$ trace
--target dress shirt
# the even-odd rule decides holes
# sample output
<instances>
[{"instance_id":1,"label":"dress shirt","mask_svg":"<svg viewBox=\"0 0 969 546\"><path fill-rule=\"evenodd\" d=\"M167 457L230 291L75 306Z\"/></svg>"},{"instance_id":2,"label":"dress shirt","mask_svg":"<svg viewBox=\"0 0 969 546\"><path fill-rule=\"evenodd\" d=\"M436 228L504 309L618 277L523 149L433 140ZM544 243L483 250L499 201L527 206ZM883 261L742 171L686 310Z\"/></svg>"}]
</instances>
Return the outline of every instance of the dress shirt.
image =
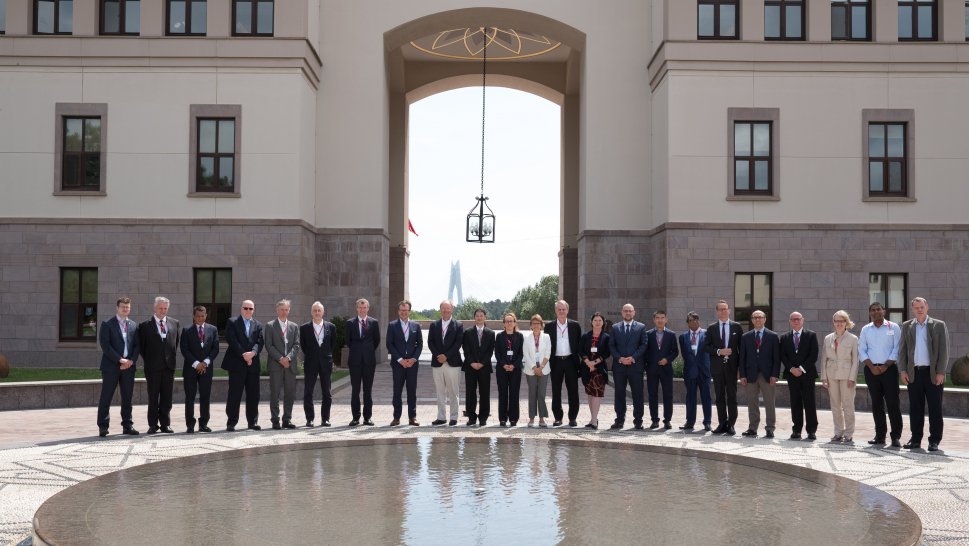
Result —
<instances>
[{"instance_id":1,"label":"dress shirt","mask_svg":"<svg viewBox=\"0 0 969 546\"><path fill-rule=\"evenodd\" d=\"M167 337L167 316L163 319L158 319L157 315L153 315L154 323L155 321L156 328L161 338L164 339ZM165 331L162 330L162 326L165 326Z\"/></svg>"},{"instance_id":2,"label":"dress shirt","mask_svg":"<svg viewBox=\"0 0 969 546\"><path fill-rule=\"evenodd\" d=\"M727 348L729 346L730 326L729 321L725 322L718 320L719 324L719 331L721 335L721 340L723 344L723 348ZM716 353L719 355L719 348Z\"/></svg>"},{"instance_id":3,"label":"dress shirt","mask_svg":"<svg viewBox=\"0 0 969 546\"><path fill-rule=\"evenodd\" d=\"M319 325L322 328L319 330L316 329L317 323L313 322L314 333L319 346L322 346L323 340L325 336L325 325L321 318Z\"/></svg>"},{"instance_id":4,"label":"dress shirt","mask_svg":"<svg viewBox=\"0 0 969 546\"><path fill-rule=\"evenodd\" d=\"M404 339L405 343L409 338L409 321L407 321L401 320L401 326Z\"/></svg>"},{"instance_id":5,"label":"dress shirt","mask_svg":"<svg viewBox=\"0 0 969 546\"><path fill-rule=\"evenodd\" d=\"M196 333L200 333L200 346L204 347L204 325L198 325L193 323ZM201 362L199 361L195 361L192 366L197 370ZM210 359L206 358L204 362L206 366L210 365Z\"/></svg>"},{"instance_id":6,"label":"dress shirt","mask_svg":"<svg viewBox=\"0 0 969 546\"><path fill-rule=\"evenodd\" d=\"M879 327L873 323L869 323L862 328L859 338L859 357L861 361L870 360L873 364L880 365L890 361L896 361L898 357L899 344L901 339L901 331L899 325L886 320Z\"/></svg>"},{"instance_id":7,"label":"dress shirt","mask_svg":"<svg viewBox=\"0 0 969 546\"><path fill-rule=\"evenodd\" d=\"M442 341L444 336L444 335L447 330L452 319L444 320L442 318L442 325L441 323L442 333Z\"/></svg>"},{"instance_id":8,"label":"dress shirt","mask_svg":"<svg viewBox=\"0 0 969 546\"><path fill-rule=\"evenodd\" d=\"M691 343L691 350L694 356L698 355L697 354L698 348L698 344L700 340L700 330L699 328L696 330L691 330L687 333L690 337Z\"/></svg>"},{"instance_id":9,"label":"dress shirt","mask_svg":"<svg viewBox=\"0 0 969 546\"><path fill-rule=\"evenodd\" d=\"M927 339L927 326L924 322L920 324L916 318L915 327L915 336L916 338L914 354L914 363L915 367L928 366L930 365L928 344Z\"/></svg>"},{"instance_id":10,"label":"dress shirt","mask_svg":"<svg viewBox=\"0 0 969 546\"><path fill-rule=\"evenodd\" d=\"M799 351L799 347L801 340L802 335L803 337L803 328L800 329L792 331L792 336L796 336L797 340L799 340L795 344L795 352L797 353Z\"/></svg>"},{"instance_id":11,"label":"dress shirt","mask_svg":"<svg viewBox=\"0 0 969 546\"><path fill-rule=\"evenodd\" d=\"M361 339L364 337L364 331L365 333L364 327L367 321L367 316L361 317L358 314L358 328Z\"/></svg>"},{"instance_id":12,"label":"dress shirt","mask_svg":"<svg viewBox=\"0 0 969 546\"><path fill-rule=\"evenodd\" d=\"M657 329L656 335L657 345L659 347L661 343L663 338L666 334L666 330L665 327L661 329Z\"/></svg>"},{"instance_id":13,"label":"dress shirt","mask_svg":"<svg viewBox=\"0 0 969 546\"><path fill-rule=\"evenodd\" d=\"M479 341L479 346L480 346L482 339L484 326L481 327L476 327L478 339Z\"/></svg>"},{"instance_id":14,"label":"dress shirt","mask_svg":"<svg viewBox=\"0 0 969 546\"><path fill-rule=\"evenodd\" d=\"M243 317L244 324L246 332L247 337L250 336L250 325L251 321L250 319L246 319Z\"/></svg>"},{"instance_id":15,"label":"dress shirt","mask_svg":"<svg viewBox=\"0 0 969 546\"><path fill-rule=\"evenodd\" d=\"M623 329L623 333L629 333L632 323L632 321L628 322L624 321L623 323L624 327Z\"/></svg>"},{"instance_id":16,"label":"dress shirt","mask_svg":"<svg viewBox=\"0 0 969 546\"><path fill-rule=\"evenodd\" d=\"M572 354L568 334L568 321L566 320L564 331L561 323L557 320L555 321L556 327L556 334L558 338L556 345L556 352L555 356L560 357L570 356Z\"/></svg>"},{"instance_id":17,"label":"dress shirt","mask_svg":"<svg viewBox=\"0 0 969 546\"><path fill-rule=\"evenodd\" d=\"M126 319L121 319L120 315L116 315L116 320L118 321L121 332L125 345L122 357L126 359L128 358L127 339Z\"/></svg>"}]
</instances>

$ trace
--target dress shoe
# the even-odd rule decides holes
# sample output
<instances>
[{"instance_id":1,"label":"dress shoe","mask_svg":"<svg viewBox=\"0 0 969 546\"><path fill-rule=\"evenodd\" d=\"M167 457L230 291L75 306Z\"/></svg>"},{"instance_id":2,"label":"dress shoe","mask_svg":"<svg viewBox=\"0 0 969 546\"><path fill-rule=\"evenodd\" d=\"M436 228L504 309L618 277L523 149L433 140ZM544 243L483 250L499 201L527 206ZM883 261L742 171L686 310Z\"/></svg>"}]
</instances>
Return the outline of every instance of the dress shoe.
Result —
<instances>
[{"instance_id":1,"label":"dress shoe","mask_svg":"<svg viewBox=\"0 0 969 546\"><path fill-rule=\"evenodd\" d=\"M659 428L659 422L657 421L653 421L649 427L651 430Z\"/></svg>"},{"instance_id":2,"label":"dress shoe","mask_svg":"<svg viewBox=\"0 0 969 546\"><path fill-rule=\"evenodd\" d=\"M321 426L326 427L331 427L331 423L327 420L328 421L323 421L321 424Z\"/></svg>"},{"instance_id":3,"label":"dress shoe","mask_svg":"<svg viewBox=\"0 0 969 546\"><path fill-rule=\"evenodd\" d=\"M448 426L457 426L457 420L453 419L449 421Z\"/></svg>"},{"instance_id":4,"label":"dress shoe","mask_svg":"<svg viewBox=\"0 0 969 546\"><path fill-rule=\"evenodd\" d=\"M479 421L478 427L485 427L487 426L487 422L486 420L484 421Z\"/></svg>"},{"instance_id":5,"label":"dress shoe","mask_svg":"<svg viewBox=\"0 0 969 546\"><path fill-rule=\"evenodd\" d=\"M800 433L792 433L789 439L794 440L798 440L802 437Z\"/></svg>"},{"instance_id":6,"label":"dress shoe","mask_svg":"<svg viewBox=\"0 0 969 546\"><path fill-rule=\"evenodd\" d=\"M433 426L439 426L444 425L448 422L446 420L436 419L438 420L434 420L431 424Z\"/></svg>"},{"instance_id":7,"label":"dress shoe","mask_svg":"<svg viewBox=\"0 0 969 546\"><path fill-rule=\"evenodd\" d=\"M748 429L748 430L742 433L742 436L747 437L755 437L757 436L757 432L753 430Z\"/></svg>"},{"instance_id":8,"label":"dress shoe","mask_svg":"<svg viewBox=\"0 0 969 546\"><path fill-rule=\"evenodd\" d=\"M511 421L509 425L511 426L509 427L517 427L517 421Z\"/></svg>"},{"instance_id":9,"label":"dress shoe","mask_svg":"<svg viewBox=\"0 0 969 546\"><path fill-rule=\"evenodd\" d=\"M228 425L227 424L226 431L230 432L234 432L235 431L235 427L232 425Z\"/></svg>"},{"instance_id":10,"label":"dress shoe","mask_svg":"<svg viewBox=\"0 0 969 546\"><path fill-rule=\"evenodd\" d=\"M375 424L370 418L366 418L363 422L363 425L368 426L375 426Z\"/></svg>"},{"instance_id":11,"label":"dress shoe","mask_svg":"<svg viewBox=\"0 0 969 546\"><path fill-rule=\"evenodd\" d=\"M905 449L919 449L922 447L921 446L920 442L915 442L910 440L910 441L902 446Z\"/></svg>"},{"instance_id":12,"label":"dress shoe","mask_svg":"<svg viewBox=\"0 0 969 546\"><path fill-rule=\"evenodd\" d=\"M476 421L472 419L468 421L467 424L468 427L472 427L476 425Z\"/></svg>"},{"instance_id":13,"label":"dress shoe","mask_svg":"<svg viewBox=\"0 0 969 546\"><path fill-rule=\"evenodd\" d=\"M410 418L409 421L409 426L420 426L418 420L417 422L416 418Z\"/></svg>"},{"instance_id":14,"label":"dress shoe","mask_svg":"<svg viewBox=\"0 0 969 546\"><path fill-rule=\"evenodd\" d=\"M900 440L897 438L892 438L891 442L891 446L896 448L900 448L901 446Z\"/></svg>"},{"instance_id":15,"label":"dress shoe","mask_svg":"<svg viewBox=\"0 0 969 546\"><path fill-rule=\"evenodd\" d=\"M884 437L876 437L873 439L868 441L868 444L873 445L883 445L886 443Z\"/></svg>"},{"instance_id":16,"label":"dress shoe","mask_svg":"<svg viewBox=\"0 0 969 546\"><path fill-rule=\"evenodd\" d=\"M261 426L259 425L251 425L247 427L250 430L258 431L261 430Z\"/></svg>"},{"instance_id":17,"label":"dress shoe","mask_svg":"<svg viewBox=\"0 0 969 546\"><path fill-rule=\"evenodd\" d=\"M174 433L174 430L169 426L163 426L159 428L162 433L167 433L169 434Z\"/></svg>"},{"instance_id":18,"label":"dress shoe","mask_svg":"<svg viewBox=\"0 0 969 546\"><path fill-rule=\"evenodd\" d=\"M664 429L668 429L666 430L672 429L672 425L671 425L670 421L664 421Z\"/></svg>"},{"instance_id":19,"label":"dress shoe","mask_svg":"<svg viewBox=\"0 0 969 546\"><path fill-rule=\"evenodd\" d=\"M139 435L139 432L132 427L125 427L123 430L123 434L128 435Z\"/></svg>"},{"instance_id":20,"label":"dress shoe","mask_svg":"<svg viewBox=\"0 0 969 546\"><path fill-rule=\"evenodd\" d=\"M766 431L766 432L765 436L768 438L774 438L774 435L773 431Z\"/></svg>"},{"instance_id":21,"label":"dress shoe","mask_svg":"<svg viewBox=\"0 0 969 546\"><path fill-rule=\"evenodd\" d=\"M314 427L314 423L313 420L308 420L306 423L306 427L308 428L312 428Z\"/></svg>"},{"instance_id":22,"label":"dress shoe","mask_svg":"<svg viewBox=\"0 0 969 546\"><path fill-rule=\"evenodd\" d=\"M275 430L282 430L282 426L280 424L276 423L272 423L272 429Z\"/></svg>"},{"instance_id":23,"label":"dress shoe","mask_svg":"<svg viewBox=\"0 0 969 546\"><path fill-rule=\"evenodd\" d=\"M937 451L939 450L938 443L935 443L929 442L928 447L928 451L932 452Z\"/></svg>"},{"instance_id":24,"label":"dress shoe","mask_svg":"<svg viewBox=\"0 0 969 546\"><path fill-rule=\"evenodd\" d=\"M577 421L573 420L570 420L569 422L569 426L572 427L576 427L578 426Z\"/></svg>"},{"instance_id":25,"label":"dress shoe","mask_svg":"<svg viewBox=\"0 0 969 546\"><path fill-rule=\"evenodd\" d=\"M637 430L644 430L645 426L641 423L635 423L634 425L634 429Z\"/></svg>"},{"instance_id":26,"label":"dress shoe","mask_svg":"<svg viewBox=\"0 0 969 546\"><path fill-rule=\"evenodd\" d=\"M624 424L622 423L616 422L610 426L610 429L617 429L621 430L624 426Z\"/></svg>"},{"instance_id":27,"label":"dress shoe","mask_svg":"<svg viewBox=\"0 0 969 546\"><path fill-rule=\"evenodd\" d=\"M146 433L149 435L153 435L159 432L159 428L156 426L150 426Z\"/></svg>"},{"instance_id":28,"label":"dress shoe","mask_svg":"<svg viewBox=\"0 0 969 546\"><path fill-rule=\"evenodd\" d=\"M293 423L288 421L284 421L282 425L284 429L296 429L297 427Z\"/></svg>"},{"instance_id":29,"label":"dress shoe","mask_svg":"<svg viewBox=\"0 0 969 546\"><path fill-rule=\"evenodd\" d=\"M711 431L711 425L707 424L705 424L704 427L704 431L709 432Z\"/></svg>"},{"instance_id":30,"label":"dress shoe","mask_svg":"<svg viewBox=\"0 0 969 546\"><path fill-rule=\"evenodd\" d=\"M358 419L353 419L349 424L349 426L354 427L359 425L360 423Z\"/></svg>"},{"instance_id":31,"label":"dress shoe","mask_svg":"<svg viewBox=\"0 0 969 546\"><path fill-rule=\"evenodd\" d=\"M186 433L189 434L194 434L195 432L195 427L193 426L189 427L187 427Z\"/></svg>"},{"instance_id":32,"label":"dress shoe","mask_svg":"<svg viewBox=\"0 0 969 546\"><path fill-rule=\"evenodd\" d=\"M590 423L584 426L587 428L590 428L594 430L598 430L598 428L597 424L594 424Z\"/></svg>"},{"instance_id":33,"label":"dress shoe","mask_svg":"<svg viewBox=\"0 0 969 546\"><path fill-rule=\"evenodd\" d=\"M562 425L563 424L561 420L555 420L552 425L553 427L557 427Z\"/></svg>"},{"instance_id":34,"label":"dress shoe","mask_svg":"<svg viewBox=\"0 0 969 546\"><path fill-rule=\"evenodd\" d=\"M717 428L712 431L713 434L721 434L727 432L728 428L728 426L723 424L719 424Z\"/></svg>"},{"instance_id":35,"label":"dress shoe","mask_svg":"<svg viewBox=\"0 0 969 546\"><path fill-rule=\"evenodd\" d=\"M736 434L736 431L734 426L730 425L725 432L726 435L731 435L731 436Z\"/></svg>"},{"instance_id":36,"label":"dress shoe","mask_svg":"<svg viewBox=\"0 0 969 546\"><path fill-rule=\"evenodd\" d=\"M507 426L506 422L502 421L500 423L500 427L504 428L508 427Z\"/></svg>"},{"instance_id":37,"label":"dress shoe","mask_svg":"<svg viewBox=\"0 0 969 546\"><path fill-rule=\"evenodd\" d=\"M108 429L106 428L100 428L99 431L99 436L102 437L106 437L108 434Z\"/></svg>"},{"instance_id":38,"label":"dress shoe","mask_svg":"<svg viewBox=\"0 0 969 546\"><path fill-rule=\"evenodd\" d=\"M816 440L817 438L815 433L808 433L807 438L809 440Z\"/></svg>"},{"instance_id":39,"label":"dress shoe","mask_svg":"<svg viewBox=\"0 0 969 546\"><path fill-rule=\"evenodd\" d=\"M212 432L212 429L207 426L200 426L199 429L200 432L204 432L209 433L207 432Z\"/></svg>"},{"instance_id":40,"label":"dress shoe","mask_svg":"<svg viewBox=\"0 0 969 546\"><path fill-rule=\"evenodd\" d=\"M399 426L400 422L400 419L398 418L394 418L390 424L391 427L394 427Z\"/></svg>"},{"instance_id":41,"label":"dress shoe","mask_svg":"<svg viewBox=\"0 0 969 546\"><path fill-rule=\"evenodd\" d=\"M694 430L694 425L690 424L689 424L678 427L681 430Z\"/></svg>"}]
</instances>

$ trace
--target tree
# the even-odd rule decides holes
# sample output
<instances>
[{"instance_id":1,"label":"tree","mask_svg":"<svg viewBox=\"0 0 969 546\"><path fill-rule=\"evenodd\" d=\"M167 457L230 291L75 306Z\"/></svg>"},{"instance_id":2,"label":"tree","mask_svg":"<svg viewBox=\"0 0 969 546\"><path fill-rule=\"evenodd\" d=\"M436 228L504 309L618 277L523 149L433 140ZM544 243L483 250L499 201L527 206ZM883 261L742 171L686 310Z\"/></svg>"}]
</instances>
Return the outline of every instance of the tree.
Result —
<instances>
[{"instance_id":1,"label":"tree","mask_svg":"<svg viewBox=\"0 0 969 546\"><path fill-rule=\"evenodd\" d=\"M480 308L484 309L486 305L472 296L465 298L465 299L463 304L455 307L453 314L454 318L461 320L473 320L474 318L473 314L476 309ZM490 314L486 314L486 316L490 316Z\"/></svg>"},{"instance_id":2,"label":"tree","mask_svg":"<svg viewBox=\"0 0 969 546\"><path fill-rule=\"evenodd\" d=\"M521 320L528 320L532 315L539 314L545 320L550 320L555 317L554 310L555 303L558 299L558 275L550 275L541 278L539 282L533 287L531 285L519 291L507 307L507 312L513 313Z\"/></svg>"}]
</instances>

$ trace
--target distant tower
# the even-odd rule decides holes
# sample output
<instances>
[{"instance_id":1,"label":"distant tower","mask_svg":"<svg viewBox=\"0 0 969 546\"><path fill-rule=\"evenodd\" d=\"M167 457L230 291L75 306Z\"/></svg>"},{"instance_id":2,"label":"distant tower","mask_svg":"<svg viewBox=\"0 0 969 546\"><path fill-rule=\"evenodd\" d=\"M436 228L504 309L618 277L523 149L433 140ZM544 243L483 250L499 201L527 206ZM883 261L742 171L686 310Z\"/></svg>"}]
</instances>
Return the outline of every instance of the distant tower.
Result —
<instances>
[{"instance_id":1,"label":"distant tower","mask_svg":"<svg viewBox=\"0 0 969 546\"><path fill-rule=\"evenodd\" d=\"M461 278L460 263L459 259L456 263L452 263L450 274L450 278L447 299L451 299L453 302L453 294L456 287L457 292L457 305L462 305L464 304Z\"/></svg>"}]
</instances>

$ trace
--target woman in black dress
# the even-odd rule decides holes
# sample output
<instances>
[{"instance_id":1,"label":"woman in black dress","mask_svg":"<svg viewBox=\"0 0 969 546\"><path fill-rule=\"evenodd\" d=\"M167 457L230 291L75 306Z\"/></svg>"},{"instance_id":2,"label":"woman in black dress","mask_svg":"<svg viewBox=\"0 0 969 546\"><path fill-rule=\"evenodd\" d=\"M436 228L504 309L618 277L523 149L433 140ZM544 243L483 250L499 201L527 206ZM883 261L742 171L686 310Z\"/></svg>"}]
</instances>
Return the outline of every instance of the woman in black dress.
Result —
<instances>
[{"instance_id":1,"label":"woman in black dress","mask_svg":"<svg viewBox=\"0 0 969 546\"><path fill-rule=\"evenodd\" d=\"M598 421L597 417L602 397L605 393L605 387L608 374L605 360L610 356L609 345L609 334L605 333L604 328L605 321L601 313L595 312L591 319L592 330L583 334L580 340L580 357L582 361L580 372L587 396L591 415L591 422L585 426L588 428L597 429Z\"/></svg>"}]
</instances>

